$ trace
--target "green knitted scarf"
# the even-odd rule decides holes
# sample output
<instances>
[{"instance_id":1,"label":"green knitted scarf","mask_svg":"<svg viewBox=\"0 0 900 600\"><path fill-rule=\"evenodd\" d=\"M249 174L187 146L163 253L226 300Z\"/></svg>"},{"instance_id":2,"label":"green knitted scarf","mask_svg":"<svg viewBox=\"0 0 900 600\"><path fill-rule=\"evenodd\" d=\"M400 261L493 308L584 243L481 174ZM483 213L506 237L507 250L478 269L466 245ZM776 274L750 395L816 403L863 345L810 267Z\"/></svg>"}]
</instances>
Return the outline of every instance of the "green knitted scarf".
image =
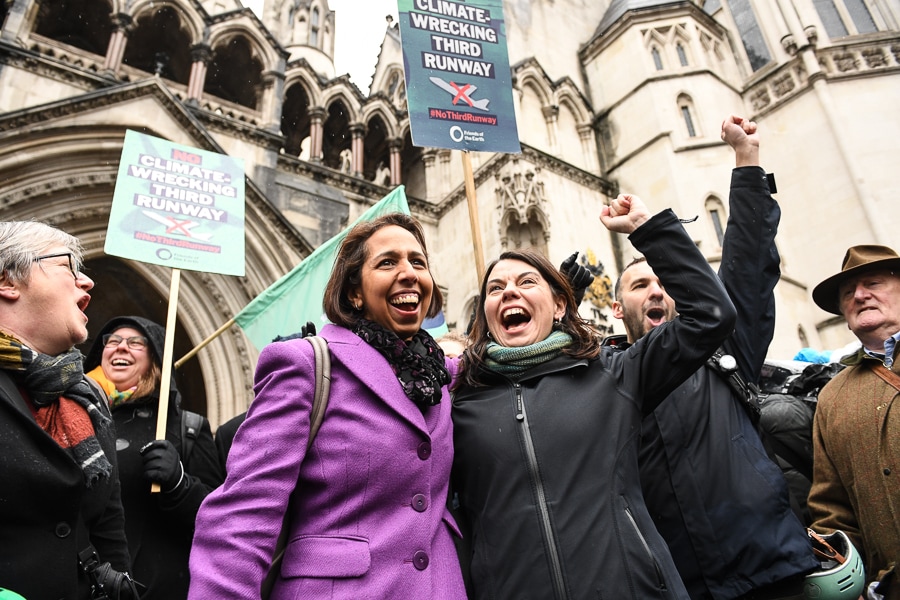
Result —
<instances>
[{"instance_id":1,"label":"green knitted scarf","mask_svg":"<svg viewBox=\"0 0 900 600\"><path fill-rule=\"evenodd\" d=\"M486 349L487 357L485 361L485 366L496 373L507 375L519 374L534 366L541 364L558 356L564 348L568 347L573 341L572 336L562 331L554 331L546 338L540 342L526 346L516 347L507 347L493 342L489 343Z\"/></svg>"}]
</instances>

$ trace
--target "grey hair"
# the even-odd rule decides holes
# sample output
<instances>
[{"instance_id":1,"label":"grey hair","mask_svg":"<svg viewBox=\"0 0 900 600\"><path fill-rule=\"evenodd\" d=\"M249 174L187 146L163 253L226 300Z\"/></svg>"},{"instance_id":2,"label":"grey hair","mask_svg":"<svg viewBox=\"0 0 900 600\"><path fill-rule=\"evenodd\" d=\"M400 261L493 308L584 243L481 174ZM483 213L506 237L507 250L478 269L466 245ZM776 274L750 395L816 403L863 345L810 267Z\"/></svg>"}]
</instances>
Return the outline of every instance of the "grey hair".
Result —
<instances>
[{"instance_id":1,"label":"grey hair","mask_svg":"<svg viewBox=\"0 0 900 600\"><path fill-rule=\"evenodd\" d=\"M65 246L72 254L77 266L81 266L83 251L80 241L75 237L61 230L41 222L33 221L0 221L0 274L5 274L11 281L24 282L28 280L35 259L52 246Z\"/></svg>"}]
</instances>

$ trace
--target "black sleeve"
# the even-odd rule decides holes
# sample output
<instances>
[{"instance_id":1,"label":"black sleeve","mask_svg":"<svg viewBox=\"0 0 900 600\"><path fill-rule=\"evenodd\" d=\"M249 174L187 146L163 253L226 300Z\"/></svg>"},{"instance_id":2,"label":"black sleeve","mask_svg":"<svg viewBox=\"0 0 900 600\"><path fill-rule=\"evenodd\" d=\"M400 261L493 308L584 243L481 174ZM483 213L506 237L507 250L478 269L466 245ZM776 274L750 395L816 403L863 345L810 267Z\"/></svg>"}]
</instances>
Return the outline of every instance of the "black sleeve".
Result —
<instances>
[{"instance_id":1,"label":"black sleeve","mask_svg":"<svg viewBox=\"0 0 900 600\"><path fill-rule=\"evenodd\" d=\"M733 170L731 184L729 216L725 234L719 275L737 311L737 320L734 334L724 343L725 351L736 358L740 374L749 382L756 382L775 331L775 306L774 289L780 278L780 258L774 242L781 214L779 206L770 193L767 176L761 167L741 167Z\"/></svg>"},{"instance_id":2,"label":"black sleeve","mask_svg":"<svg viewBox=\"0 0 900 600\"><path fill-rule=\"evenodd\" d=\"M111 476L96 483L88 492L84 501L83 515L87 526L89 538L102 562L109 562L116 571L131 571L131 561L125 533L125 515L122 503L117 460L115 427L104 396L92 386L95 391L97 408L111 420L105 431L96 432L104 452L113 467Z\"/></svg>"},{"instance_id":3,"label":"black sleeve","mask_svg":"<svg viewBox=\"0 0 900 600\"><path fill-rule=\"evenodd\" d=\"M209 493L224 482L224 468L221 464L208 420L203 418L200 430L189 457L182 460L186 482L170 494L159 493L159 505L162 510L166 511L192 528L200 505ZM173 427L167 428L167 437L173 436ZM181 438L180 422L176 435ZM183 444L179 442L175 447L184 448Z\"/></svg>"},{"instance_id":4,"label":"black sleeve","mask_svg":"<svg viewBox=\"0 0 900 600\"><path fill-rule=\"evenodd\" d=\"M634 246L642 252L667 292L674 300L678 314L675 319L654 329L625 351L626 370L640 369L640 391L644 413L648 414L679 385L704 364L707 359L733 331L736 316L735 310L721 282L671 210L666 210L653 217L628 236Z\"/></svg>"},{"instance_id":5,"label":"black sleeve","mask_svg":"<svg viewBox=\"0 0 900 600\"><path fill-rule=\"evenodd\" d=\"M223 469L227 474L227 458L238 428L242 424L246 417L246 411L221 424L218 428L215 434L215 443L218 452L220 463Z\"/></svg>"}]
</instances>

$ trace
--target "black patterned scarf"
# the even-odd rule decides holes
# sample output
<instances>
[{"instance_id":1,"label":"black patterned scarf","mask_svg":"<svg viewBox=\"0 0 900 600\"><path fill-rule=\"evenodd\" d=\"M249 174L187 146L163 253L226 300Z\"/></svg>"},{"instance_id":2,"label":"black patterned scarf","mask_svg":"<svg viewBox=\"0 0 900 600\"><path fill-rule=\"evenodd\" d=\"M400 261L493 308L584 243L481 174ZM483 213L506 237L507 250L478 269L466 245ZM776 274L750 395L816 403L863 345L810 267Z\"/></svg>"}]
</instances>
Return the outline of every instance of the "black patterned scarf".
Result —
<instances>
[{"instance_id":1,"label":"black patterned scarf","mask_svg":"<svg viewBox=\"0 0 900 600\"><path fill-rule=\"evenodd\" d=\"M54 356L38 353L7 334L0 332L0 369L11 372L14 378L26 391L35 409L35 420L60 446L70 454L83 471L86 486L91 487L100 477L107 477L111 474L112 466L104 453L96 436L96 431L109 426L111 420L92 402L93 392L84 378L81 353L73 348L64 353Z\"/></svg>"},{"instance_id":2,"label":"black patterned scarf","mask_svg":"<svg viewBox=\"0 0 900 600\"><path fill-rule=\"evenodd\" d=\"M444 353L428 332L420 329L409 342L403 341L393 332L372 321L361 318L352 331L386 358L400 382L407 397L415 403L423 413L427 407L439 404L442 396L442 387L450 383L450 375L444 364Z\"/></svg>"}]
</instances>

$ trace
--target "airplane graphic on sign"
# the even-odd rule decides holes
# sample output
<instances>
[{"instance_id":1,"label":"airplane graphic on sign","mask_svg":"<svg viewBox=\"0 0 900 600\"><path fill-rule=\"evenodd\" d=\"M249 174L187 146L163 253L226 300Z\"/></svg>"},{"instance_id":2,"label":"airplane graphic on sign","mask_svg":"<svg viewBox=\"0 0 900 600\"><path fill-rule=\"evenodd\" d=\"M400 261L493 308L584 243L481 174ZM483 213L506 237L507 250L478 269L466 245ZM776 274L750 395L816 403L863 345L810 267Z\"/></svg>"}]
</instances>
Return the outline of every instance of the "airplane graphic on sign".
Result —
<instances>
[{"instance_id":1,"label":"airplane graphic on sign","mask_svg":"<svg viewBox=\"0 0 900 600\"><path fill-rule=\"evenodd\" d=\"M461 101L465 102L468 106L479 109L483 111L488 111L489 99L473 100L470 95L474 93L478 88L474 85L470 84L457 84L453 82L447 82L440 78L433 76L429 78L431 82L453 96L452 104L456 105Z\"/></svg>"}]
</instances>

